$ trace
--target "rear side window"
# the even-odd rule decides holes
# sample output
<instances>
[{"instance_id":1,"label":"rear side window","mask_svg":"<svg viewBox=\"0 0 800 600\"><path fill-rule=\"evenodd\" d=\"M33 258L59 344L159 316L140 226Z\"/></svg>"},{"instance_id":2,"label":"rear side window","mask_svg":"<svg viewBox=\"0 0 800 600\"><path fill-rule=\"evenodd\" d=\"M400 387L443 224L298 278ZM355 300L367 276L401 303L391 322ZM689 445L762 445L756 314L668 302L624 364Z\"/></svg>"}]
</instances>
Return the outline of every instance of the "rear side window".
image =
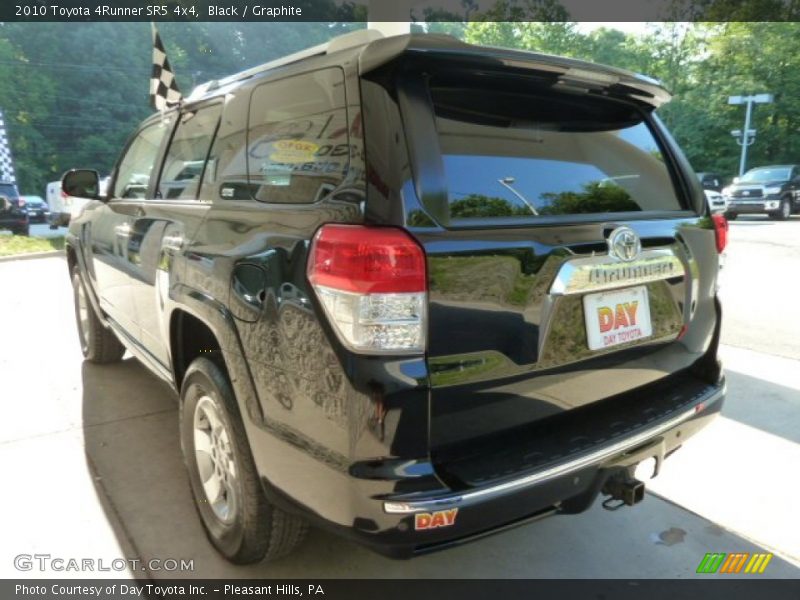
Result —
<instances>
[{"instance_id":1,"label":"rear side window","mask_svg":"<svg viewBox=\"0 0 800 600\"><path fill-rule=\"evenodd\" d=\"M249 116L248 145L248 178L252 195L256 200L273 203L311 203L325 196L343 180L348 171L350 154L343 72L337 68L329 68L267 83L256 88L252 94Z\"/></svg>"},{"instance_id":2,"label":"rear side window","mask_svg":"<svg viewBox=\"0 0 800 600\"><path fill-rule=\"evenodd\" d=\"M222 108L220 104L184 112L180 115L180 119L166 155L159 185L159 197L165 199L188 199L197 198L200 181L219 120Z\"/></svg>"},{"instance_id":3,"label":"rear side window","mask_svg":"<svg viewBox=\"0 0 800 600\"><path fill-rule=\"evenodd\" d=\"M141 129L128 147L120 162L115 183L113 196L117 198L128 198L141 199L146 197L158 153L165 136L170 129L173 116Z\"/></svg>"},{"instance_id":4,"label":"rear side window","mask_svg":"<svg viewBox=\"0 0 800 600\"><path fill-rule=\"evenodd\" d=\"M436 123L448 188L451 218L526 217L642 211L676 211L682 209L660 148L642 114L631 106L593 97L515 89L505 81L491 87L473 88L438 84L434 79L430 89L436 113Z\"/></svg>"}]
</instances>

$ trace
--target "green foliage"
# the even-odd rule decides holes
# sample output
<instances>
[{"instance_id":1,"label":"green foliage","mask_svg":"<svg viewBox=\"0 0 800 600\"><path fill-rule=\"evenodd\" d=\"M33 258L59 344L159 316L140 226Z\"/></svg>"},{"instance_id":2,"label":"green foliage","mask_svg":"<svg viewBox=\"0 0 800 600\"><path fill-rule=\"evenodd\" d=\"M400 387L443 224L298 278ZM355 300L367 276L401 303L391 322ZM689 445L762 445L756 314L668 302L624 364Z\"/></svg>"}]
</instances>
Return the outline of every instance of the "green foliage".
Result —
<instances>
[{"instance_id":1,"label":"green foliage","mask_svg":"<svg viewBox=\"0 0 800 600\"><path fill-rule=\"evenodd\" d=\"M585 183L581 192L574 192L546 193L541 195L548 204L539 210L539 214L550 215L636 211L640 210L638 205L623 188L618 185L598 182Z\"/></svg>"},{"instance_id":2,"label":"green foliage","mask_svg":"<svg viewBox=\"0 0 800 600\"><path fill-rule=\"evenodd\" d=\"M65 245L65 240L63 236L48 238L44 238L30 237L18 235L9 235L0 235L0 257L51 251L56 250L62 250Z\"/></svg>"},{"instance_id":3,"label":"green foliage","mask_svg":"<svg viewBox=\"0 0 800 600\"><path fill-rule=\"evenodd\" d=\"M450 216L453 218L480 218L514 216L530 215L531 213L527 207L522 207L516 206L504 199L499 197L493 197L477 194L471 194L450 203Z\"/></svg>"}]
</instances>

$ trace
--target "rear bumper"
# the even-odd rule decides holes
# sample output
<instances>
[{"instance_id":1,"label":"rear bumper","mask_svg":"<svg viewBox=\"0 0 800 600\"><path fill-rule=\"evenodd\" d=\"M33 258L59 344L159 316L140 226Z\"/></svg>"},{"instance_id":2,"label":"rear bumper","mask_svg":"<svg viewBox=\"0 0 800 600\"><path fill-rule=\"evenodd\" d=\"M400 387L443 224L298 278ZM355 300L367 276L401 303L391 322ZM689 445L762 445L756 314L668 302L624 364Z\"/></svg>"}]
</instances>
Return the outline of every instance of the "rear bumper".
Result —
<instances>
[{"instance_id":1,"label":"rear bumper","mask_svg":"<svg viewBox=\"0 0 800 600\"><path fill-rule=\"evenodd\" d=\"M696 418L700 412L705 412L708 403L713 404L724 396L724 386L710 389L696 403L669 419L620 440L598 448L583 455L516 479L461 493L434 498L416 499L384 502L384 510L389 513L402 514L439 510L450 507L464 507L473 506L576 473L592 467L601 467L606 461L612 461L630 451L649 444L659 437L663 437L665 442L674 434ZM679 443L667 444L668 451L679 445Z\"/></svg>"},{"instance_id":2,"label":"rear bumper","mask_svg":"<svg viewBox=\"0 0 800 600\"><path fill-rule=\"evenodd\" d=\"M725 383L722 379L718 385L707 385L689 398L683 398L672 414L658 417L619 438L542 468L483 485L456 490L451 488L433 492L399 493L377 493L368 498L355 499L365 490L357 478L351 476L354 515L350 524L335 523L305 509L264 482L270 500L288 510L302 514L317 525L349 538L382 554L397 558L406 558L463 543L550 515L576 513L585 510L595 501L607 479L621 470L625 457L634 454L643 461L650 449L661 458L670 454L712 420L720 411L725 397Z\"/></svg>"}]
</instances>

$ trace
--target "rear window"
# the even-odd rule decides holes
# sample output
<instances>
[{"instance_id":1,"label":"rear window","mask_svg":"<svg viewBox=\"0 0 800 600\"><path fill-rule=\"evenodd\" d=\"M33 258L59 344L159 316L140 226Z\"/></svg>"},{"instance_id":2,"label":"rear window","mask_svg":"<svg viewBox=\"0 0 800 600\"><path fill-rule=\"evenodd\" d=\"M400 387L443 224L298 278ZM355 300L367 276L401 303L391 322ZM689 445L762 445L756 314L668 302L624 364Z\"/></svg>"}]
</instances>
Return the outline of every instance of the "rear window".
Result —
<instances>
[{"instance_id":1,"label":"rear window","mask_svg":"<svg viewBox=\"0 0 800 600\"><path fill-rule=\"evenodd\" d=\"M509 81L495 81L483 88L458 86L432 80L430 87L449 195L451 219L612 213L646 211L677 211L682 209L660 147L642 114L630 105L589 96L515 89Z\"/></svg>"}]
</instances>

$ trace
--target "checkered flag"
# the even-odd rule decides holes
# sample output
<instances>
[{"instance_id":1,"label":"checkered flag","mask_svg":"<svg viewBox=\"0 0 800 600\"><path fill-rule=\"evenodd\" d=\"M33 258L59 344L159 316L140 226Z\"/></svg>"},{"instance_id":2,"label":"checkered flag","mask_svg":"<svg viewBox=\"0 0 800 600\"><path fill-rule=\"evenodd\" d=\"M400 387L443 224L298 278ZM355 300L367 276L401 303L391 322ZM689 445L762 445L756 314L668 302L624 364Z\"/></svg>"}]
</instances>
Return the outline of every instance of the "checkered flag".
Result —
<instances>
[{"instance_id":1,"label":"checkered flag","mask_svg":"<svg viewBox=\"0 0 800 600\"><path fill-rule=\"evenodd\" d=\"M151 104L155 109L162 111L179 103L182 98L164 48L163 44L154 24L152 24L153 42L153 62L150 86L150 96Z\"/></svg>"},{"instance_id":2,"label":"checkered flag","mask_svg":"<svg viewBox=\"0 0 800 600\"><path fill-rule=\"evenodd\" d=\"M2 111L0 111L0 182L16 184L16 179L14 165L5 125L4 117Z\"/></svg>"}]
</instances>

